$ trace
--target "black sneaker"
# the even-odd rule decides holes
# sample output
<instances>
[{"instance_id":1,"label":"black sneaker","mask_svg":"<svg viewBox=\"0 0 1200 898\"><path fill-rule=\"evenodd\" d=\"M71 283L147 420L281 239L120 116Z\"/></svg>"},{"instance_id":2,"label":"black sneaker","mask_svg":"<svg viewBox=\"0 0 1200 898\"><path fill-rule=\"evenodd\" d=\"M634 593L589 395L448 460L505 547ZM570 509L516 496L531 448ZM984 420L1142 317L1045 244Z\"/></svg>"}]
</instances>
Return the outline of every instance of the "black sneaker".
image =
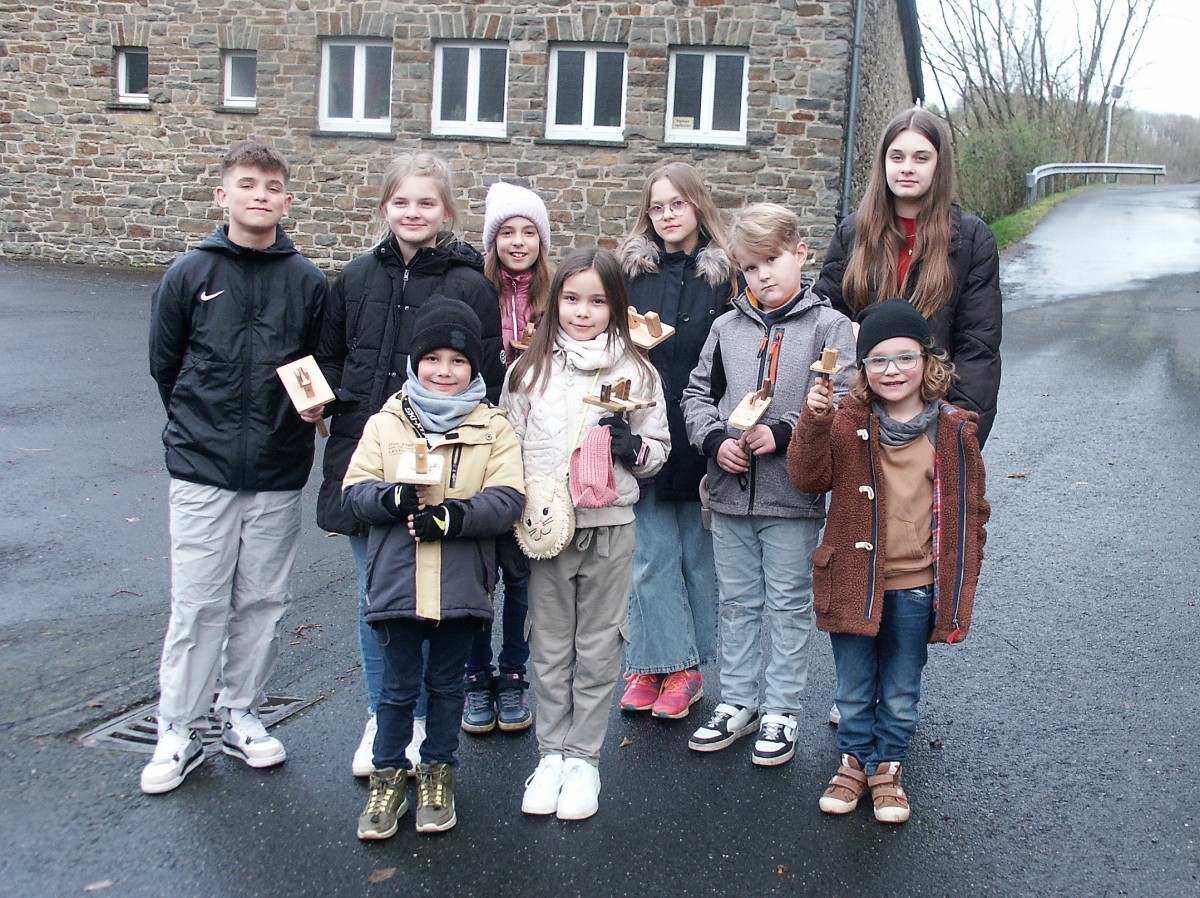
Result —
<instances>
[{"instance_id":1,"label":"black sneaker","mask_svg":"<svg viewBox=\"0 0 1200 898\"><path fill-rule=\"evenodd\" d=\"M767 714L762 717L758 737L754 745L752 759L754 764L760 766L773 766L782 764L792 759L796 751L798 724L796 718L790 715Z\"/></svg>"},{"instance_id":2,"label":"black sneaker","mask_svg":"<svg viewBox=\"0 0 1200 898\"><path fill-rule=\"evenodd\" d=\"M516 732L528 729L532 724L532 715L527 704L526 695L528 684L520 674L511 674L501 673L497 680L496 704L498 715L498 724L501 731L508 732Z\"/></svg>"},{"instance_id":3,"label":"black sneaker","mask_svg":"<svg viewBox=\"0 0 1200 898\"><path fill-rule=\"evenodd\" d=\"M757 709L749 709L739 706L723 703L719 703L706 723L694 732L688 743L689 748L702 752L711 752L725 748L741 737L758 729L759 717Z\"/></svg>"},{"instance_id":4,"label":"black sneaker","mask_svg":"<svg viewBox=\"0 0 1200 898\"><path fill-rule=\"evenodd\" d=\"M463 732L479 735L489 733L496 727L497 720L493 679L490 673L470 674L465 677L466 687L461 725Z\"/></svg>"}]
</instances>

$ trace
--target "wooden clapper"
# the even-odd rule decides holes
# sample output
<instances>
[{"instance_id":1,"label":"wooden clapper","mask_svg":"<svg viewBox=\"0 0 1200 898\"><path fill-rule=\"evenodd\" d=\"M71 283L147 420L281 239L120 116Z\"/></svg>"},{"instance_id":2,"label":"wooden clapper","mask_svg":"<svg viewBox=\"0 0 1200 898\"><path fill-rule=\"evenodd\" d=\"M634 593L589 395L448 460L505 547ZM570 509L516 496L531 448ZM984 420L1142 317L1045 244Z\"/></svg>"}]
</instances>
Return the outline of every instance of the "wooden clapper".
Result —
<instances>
[{"instance_id":1,"label":"wooden clapper","mask_svg":"<svg viewBox=\"0 0 1200 898\"><path fill-rule=\"evenodd\" d=\"M631 396L630 392L631 384L629 378L621 378L614 382L606 382L601 384L599 393L585 397L584 402L606 409L619 417L628 412L651 407L656 404L653 399L645 397Z\"/></svg>"},{"instance_id":2,"label":"wooden clapper","mask_svg":"<svg viewBox=\"0 0 1200 898\"><path fill-rule=\"evenodd\" d=\"M654 348L674 334L675 328L662 322L659 315L653 312L642 314L634 307L630 306L628 310L628 321L631 340L639 347L647 351Z\"/></svg>"},{"instance_id":3,"label":"wooden clapper","mask_svg":"<svg viewBox=\"0 0 1200 898\"><path fill-rule=\"evenodd\" d=\"M771 393L776 379L780 344L784 333L778 330L769 351L769 361L766 374L758 390L748 393L731 414L728 421L729 426L745 432L757 424L771 404ZM760 353L766 349L767 336L764 335Z\"/></svg>"},{"instance_id":4,"label":"wooden clapper","mask_svg":"<svg viewBox=\"0 0 1200 898\"><path fill-rule=\"evenodd\" d=\"M310 355L278 367L276 370L297 412L303 412L332 402L335 397L333 392L312 355ZM322 419L316 425L318 433L323 437L328 437L329 433Z\"/></svg>"}]
</instances>

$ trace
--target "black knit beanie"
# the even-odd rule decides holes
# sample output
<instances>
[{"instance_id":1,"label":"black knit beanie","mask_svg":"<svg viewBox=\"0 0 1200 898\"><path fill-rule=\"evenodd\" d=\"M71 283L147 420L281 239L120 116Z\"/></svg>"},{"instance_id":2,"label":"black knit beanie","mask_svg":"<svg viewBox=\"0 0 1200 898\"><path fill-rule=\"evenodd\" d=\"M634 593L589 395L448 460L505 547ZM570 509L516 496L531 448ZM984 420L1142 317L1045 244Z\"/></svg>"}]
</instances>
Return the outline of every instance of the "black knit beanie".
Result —
<instances>
[{"instance_id":1,"label":"black knit beanie","mask_svg":"<svg viewBox=\"0 0 1200 898\"><path fill-rule=\"evenodd\" d=\"M473 376L480 372L483 355L481 336L481 324L477 315L464 301L435 294L419 307L410 348L410 358L415 372L422 357L434 350L448 348L460 353L470 362Z\"/></svg>"},{"instance_id":2,"label":"black knit beanie","mask_svg":"<svg viewBox=\"0 0 1200 898\"><path fill-rule=\"evenodd\" d=\"M856 319L860 325L857 340L857 360L859 365L875 346L888 339L899 337L908 337L916 340L924 346L928 346L932 340L932 332L926 320L906 299L895 297L868 306L859 313Z\"/></svg>"}]
</instances>

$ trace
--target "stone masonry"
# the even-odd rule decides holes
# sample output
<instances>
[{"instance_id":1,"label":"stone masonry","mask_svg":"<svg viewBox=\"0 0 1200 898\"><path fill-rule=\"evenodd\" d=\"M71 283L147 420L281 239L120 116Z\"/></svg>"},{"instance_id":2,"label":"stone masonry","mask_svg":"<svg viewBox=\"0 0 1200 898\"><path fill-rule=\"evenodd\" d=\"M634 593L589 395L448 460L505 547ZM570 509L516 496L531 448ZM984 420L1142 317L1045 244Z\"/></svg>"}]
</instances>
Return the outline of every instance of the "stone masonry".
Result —
<instances>
[{"instance_id":1,"label":"stone masonry","mask_svg":"<svg viewBox=\"0 0 1200 898\"><path fill-rule=\"evenodd\" d=\"M252 137L276 145L292 162L295 203L285 226L303 252L331 272L370 247L381 232L377 213L379 178L394 152L427 148L451 160L463 214L457 230L478 246L486 187L499 178L530 186L545 198L551 215L556 254L576 244L616 245L630 227L646 172L672 156L690 161L704 172L719 206L728 211L759 199L782 203L798 211L817 251L828 242L839 201L854 3L850 0L751 2L656 0L649 2L336 2L329 0L61 0L33 3L0 0L0 250L5 256L85 263L162 265L191 247L223 217L211 199L220 158L232 141ZM749 52L748 135L741 146L678 145L664 142L669 50L691 46L735 48ZM628 52L624 135L614 142L548 140L544 135L550 45L566 40L614 44ZM506 41L509 50L508 137L473 139L430 134L434 42L449 38ZM322 37L381 38L393 42L390 133L322 133L317 116ZM910 101L895 0L869 0L855 182L857 196L882 123ZM257 108L250 110L223 107L221 51L241 49L257 52ZM117 103L116 49L145 46L149 52L149 105Z\"/></svg>"}]
</instances>

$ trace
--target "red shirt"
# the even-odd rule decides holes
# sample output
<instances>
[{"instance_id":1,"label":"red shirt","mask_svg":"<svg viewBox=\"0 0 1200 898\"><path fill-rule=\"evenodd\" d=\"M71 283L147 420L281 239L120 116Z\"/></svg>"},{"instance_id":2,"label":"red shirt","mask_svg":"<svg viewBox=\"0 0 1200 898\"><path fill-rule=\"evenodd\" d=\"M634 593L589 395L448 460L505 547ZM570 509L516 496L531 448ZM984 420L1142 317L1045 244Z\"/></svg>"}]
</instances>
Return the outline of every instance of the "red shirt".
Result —
<instances>
[{"instance_id":1,"label":"red shirt","mask_svg":"<svg viewBox=\"0 0 1200 898\"><path fill-rule=\"evenodd\" d=\"M899 256L897 267L897 279L896 288L899 293L911 263L913 251L915 245L916 227L916 220L912 218L898 217L906 233L905 245Z\"/></svg>"}]
</instances>

